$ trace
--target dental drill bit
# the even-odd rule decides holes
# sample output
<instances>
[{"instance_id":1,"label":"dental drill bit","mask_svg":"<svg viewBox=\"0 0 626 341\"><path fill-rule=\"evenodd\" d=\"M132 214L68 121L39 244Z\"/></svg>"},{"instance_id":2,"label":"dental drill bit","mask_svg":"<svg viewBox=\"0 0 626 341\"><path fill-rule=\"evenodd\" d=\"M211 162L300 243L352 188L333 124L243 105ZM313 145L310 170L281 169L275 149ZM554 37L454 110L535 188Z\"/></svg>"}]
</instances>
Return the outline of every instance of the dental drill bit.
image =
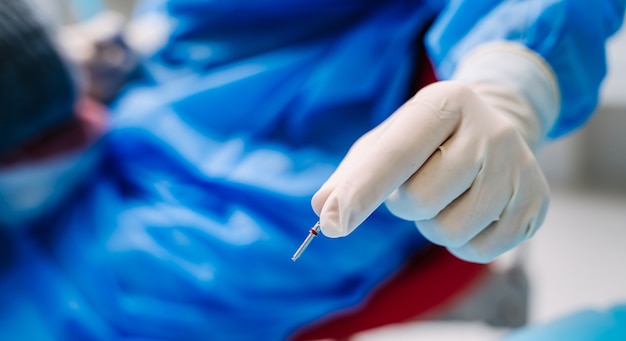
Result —
<instances>
[{"instance_id":1,"label":"dental drill bit","mask_svg":"<svg viewBox=\"0 0 626 341\"><path fill-rule=\"evenodd\" d=\"M296 261L308 246L310 244L314 237L318 235L320 230L320 222L318 221L309 231L309 233L306 238L300 246L296 251L292 257L292 261Z\"/></svg>"}]
</instances>

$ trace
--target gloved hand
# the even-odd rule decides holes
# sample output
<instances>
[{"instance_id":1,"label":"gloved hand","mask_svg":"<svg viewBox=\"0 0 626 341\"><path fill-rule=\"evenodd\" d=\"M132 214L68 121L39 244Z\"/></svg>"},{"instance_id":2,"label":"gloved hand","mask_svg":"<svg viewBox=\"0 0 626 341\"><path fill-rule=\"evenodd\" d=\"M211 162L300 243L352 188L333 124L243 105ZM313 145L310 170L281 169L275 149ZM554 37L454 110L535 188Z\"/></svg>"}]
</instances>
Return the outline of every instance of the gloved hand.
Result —
<instances>
[{"instance_id":1,"label":"gloved hand","mask_svg":"<svg viewBox=\"0 0 626 341\"><path fill-rule=\"evenodd\" d=\"M438 82L422 89L380 125L362 137L354 144L337 169L312 199L312 205L320 220L322 231L327 237L339 237L348 235L384 202L392 213L401 218L414 221L422 234L432 242L446 247L459 258L476 262L487 262L530 237L542 223L548 206L548 186L533 154L554 121L559 110L558 86L550 69L541 58L522 46L512 43L498 43L491 46L480 48L461 63L453 81Z\"/></svg>"}]
</instances>

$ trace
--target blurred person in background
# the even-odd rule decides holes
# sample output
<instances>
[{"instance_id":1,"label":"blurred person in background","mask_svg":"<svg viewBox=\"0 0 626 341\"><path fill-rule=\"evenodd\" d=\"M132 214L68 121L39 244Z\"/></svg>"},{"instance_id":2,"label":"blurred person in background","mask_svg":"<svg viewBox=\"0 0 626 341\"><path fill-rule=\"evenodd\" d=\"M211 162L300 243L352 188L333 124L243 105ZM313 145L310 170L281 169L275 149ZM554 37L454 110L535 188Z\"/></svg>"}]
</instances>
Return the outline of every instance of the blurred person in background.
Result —
<instances>
[{"instance_id":1,"label":"blurred person in background","mask_svg":"<svg viewBox=\"0 0 626 341\"><path fill-rule=\"evenodd\" d=\"M580 127L594 110L605 69L604 42L621 24L625 1L609 1L591 6L585 1L283 1L145 1L127 27L99 36L91 24L66 31L64 46L77 67L70 67L34 12L17 0L0 4L3 82L2 167L0 172L2 247L0 337L4 339L106 339L271 340L346 337L364 329L412 317L454 316L462 297L481 283L488 262L531 237L542 223L548 204L548 187L533 154L541 145ZM341 239L318 238L295 264L290 259L308 226L319 218L324 235ZM108 123L101 103L108 103Z\"/></svg>"}]
</instances>

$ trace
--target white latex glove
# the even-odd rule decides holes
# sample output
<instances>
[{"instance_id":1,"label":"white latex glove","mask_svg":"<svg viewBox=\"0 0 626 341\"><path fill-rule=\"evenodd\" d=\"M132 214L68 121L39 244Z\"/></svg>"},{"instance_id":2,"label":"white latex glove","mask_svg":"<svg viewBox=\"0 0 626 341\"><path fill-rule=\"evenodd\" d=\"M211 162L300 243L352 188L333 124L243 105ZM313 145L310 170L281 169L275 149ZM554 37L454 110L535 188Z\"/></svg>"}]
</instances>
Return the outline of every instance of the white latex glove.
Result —
<instances>
[{"instance_id":1,"label":"white latex glove","mask_svg":"<svg viewBox=\"0 0 626 341\"><path fill-rule=\"evenodd\" d=\"M414 221L422 234L432 242L446 247L459 258L476 262L487 262L529 238L543 222L548 204L548 186L533 153L553 123L559 110L559 94L553 72L540 57L521 45L513 43L496 43L479 49L467 57L459 67L453 81L438 82L422 89L384 122L358 140L352 147L335 172L313 197L312 206L320 218L322 232L329 237L347 236L384 202L392 213L401 218Z\"/></svg>"}]
</instances>

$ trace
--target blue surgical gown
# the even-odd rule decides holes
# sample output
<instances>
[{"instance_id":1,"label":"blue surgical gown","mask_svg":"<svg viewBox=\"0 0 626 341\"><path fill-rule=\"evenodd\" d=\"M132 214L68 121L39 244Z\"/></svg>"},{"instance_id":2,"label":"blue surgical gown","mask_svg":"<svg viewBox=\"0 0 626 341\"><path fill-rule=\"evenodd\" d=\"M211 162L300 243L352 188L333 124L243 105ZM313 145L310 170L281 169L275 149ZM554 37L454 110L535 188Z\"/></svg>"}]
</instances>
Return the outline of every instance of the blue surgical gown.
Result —
<instances>
[{"instance_id":1,"label":"blue surgical gown","mask_svg":"<svg viewBox=\"0 0 626 341\"><path fill-rule=\"evenodd\" d=\"M354 139L381 122L408 97L417 65L428 55L440 79L449 78L459 60L471 49L488 41L509 40L520 42L543 56L555 71L561 88L562 112L549 136L558 137L582 124L596 105L599 86L605 72L604 42L620 26L625 1L541 0L536 1L304 0L175 0L145 2L140 15L159 15L169 23L169 36L165 45L144 61L143 74L125 89L112 106L111 130L91 152L101 154L101 163L84 185L49 216L27 229L2 233L0 339L59 340L284 340L298 328L332 312L357 306L375 286L392 274L412 253L427 244L410 222L401 221L380 208L351 237L334 240L319 237L296 264L289 259L316 218L310 207L310 197L331 173Z\"/></svg>"}]
</instances>

